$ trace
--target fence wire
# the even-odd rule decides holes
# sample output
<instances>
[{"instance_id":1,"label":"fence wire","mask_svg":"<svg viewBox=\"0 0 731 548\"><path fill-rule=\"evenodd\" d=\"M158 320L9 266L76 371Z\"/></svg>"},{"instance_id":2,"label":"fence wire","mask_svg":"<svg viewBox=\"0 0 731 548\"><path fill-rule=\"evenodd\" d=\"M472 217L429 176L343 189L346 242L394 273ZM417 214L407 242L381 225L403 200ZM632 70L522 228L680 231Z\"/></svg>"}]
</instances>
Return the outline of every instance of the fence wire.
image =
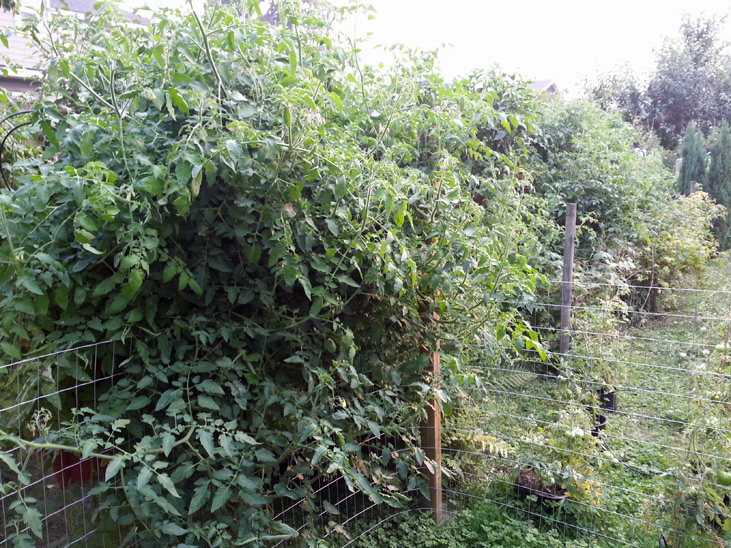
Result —
<instances>
[{"instance_id":1,"label":"fence wire","mask_svg":"<svg viewBox=\"0 0 731 548\"><path fill-rule=\"evenodd\" d=\"M570 350L559 352L560 282L553 283L529 305L504 302L500 306L518 308L538 336L539 348L497 351L502 343L493 336L469 341L465 355L449 357L462 383L441 428L443 522L471 519L486 507L531 526L534 531L551 534L566 546L695 547L729 545L730 510L726 471L731 471L731 369L728 358L731 323L731 292L685 289L639 288L641 305L628 305L628 285L574 283ZM94 407L120 374L113 342L102 342L0 366L0 430L28 441L43 439L46 433L83 419L83 407ZM78 460L61 451L26 451L5 442L0 448L26 464L29 482L14 489L15 475L0 463L0 548L12 545L11 536L29 529L16 520L18 493L37 500L43 535L36 546L123 546L128 531L97 513L93 486L101 472L95 459ZM398 509L375 503L362 493L350 490L342 477L323 478L309 497L286 504L281 498L270 508L273 519L283 520L301 535L272 545L283 547L316 546L364 548L377 532L432 511L418 488L404 485L401 494L411 502ZM455 382L450 371L443 382Z\"/></svg>"},{"instance_id":2,"label":"fence wire","mask_svg":"<svg viewBox=\"0 0 731 548\"><path fill-rule=\"evenodd\" d=\"M0 548L15 546L23 534L31 536L26 545L45 547L81 546L88 547L122 547L126 532L97 513L97 501L92 488L103 476L99 460L92 457L80 459L75 453L60 450L30 449L6 439L0 441L0 449L19 463L27 481L21 483L6 461L0 460ZM30 442L44 445L50 433L72 429L74 424L84 420L83 408L96 408L98 402L121 374L115 351L122 343L105 341L51 353L0 366L0 432ZM40 523L40 539L20 517L23 501L32 504L38 514L30 520Z\"/></svg>"},{"instance_id":3,"label":"fence wire","mask_svg":"<svg viewBox=\"0 0 731 548\"><path fill-rule=\"evenodd\" d=\"M731 468L731 369L728 358L731 323L731 292L700 289L653 287L574 282L570 351L559 353L560 282L555 282L533 303L501 302L502 306L519 308L538 335L547 359L540 359L536 348L495 360L495 340L473 340L473 352L460 361L459 373L466 381L442 427L444 521L473 515L476 505L489 505L542 531L554 531L566 546L695 547L729 546L729 488L723 473ZM402 509L385 509L348 490L336 479L321 491L337 512L319 515L329 546L370 546L369 537L392 521L411 520L416 513L431 512L418 491L405 491L413 502ZM307 513L302 512L300 528L306 531ZM296 504L278 514L284 516L298 508Z\"/></svg>"}]
</instances>

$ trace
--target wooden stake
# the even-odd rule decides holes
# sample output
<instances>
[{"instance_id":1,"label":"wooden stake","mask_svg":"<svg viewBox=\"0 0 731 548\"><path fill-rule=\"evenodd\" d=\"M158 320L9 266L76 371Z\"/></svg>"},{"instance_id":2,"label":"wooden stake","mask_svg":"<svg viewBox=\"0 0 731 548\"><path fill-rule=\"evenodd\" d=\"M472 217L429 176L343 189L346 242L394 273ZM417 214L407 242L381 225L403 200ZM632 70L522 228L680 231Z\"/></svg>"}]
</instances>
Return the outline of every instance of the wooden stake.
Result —
<instances>
[{"instance_id":1,"label":"wooden stake","mask_svg":"<svg viewBox=\"0 0 731 548\"><path fill-rule=\"evenodd\" d=\"M570 327L572 295L572 284L576 226L577 207L575 203L568 203L567 207L565 227L565 235L561 308L561 322L560 353L561 357L565 357L569 350L570 344Z\"/></svg>"},{"instance_id":2,"label":"wooden stake","mask_svg":"<svg viewBox=\"0 0 731 548\"><path fill-rule=\"evenodd\" d=\"M427 507L433 511L434 520L438 525L443 519L442 480L441 468L442 461L441 418L441 409L438 402L434 400L427 407L427 418L421 429L421 443L427 457L434 462L435 468L434 473L427 471L430 499L425 501ZM441 370L440 365L439 342L435 352L430 353L430 361L427 371L432 372L438 376Z\"/></svg>"}]
</instances>

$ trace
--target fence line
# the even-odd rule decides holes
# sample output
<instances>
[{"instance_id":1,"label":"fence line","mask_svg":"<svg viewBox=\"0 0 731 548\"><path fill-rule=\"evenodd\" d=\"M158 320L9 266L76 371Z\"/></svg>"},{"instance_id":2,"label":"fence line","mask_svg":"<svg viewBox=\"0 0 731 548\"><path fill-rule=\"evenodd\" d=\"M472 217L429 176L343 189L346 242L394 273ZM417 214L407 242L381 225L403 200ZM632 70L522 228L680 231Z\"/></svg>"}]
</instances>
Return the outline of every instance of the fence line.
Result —
<instances>
[{"instance_id":1,"label":"fence line","mask_svg":"<svg viewBox=\"0 0 731 548\"><path fill-rule=\"evenodd\" d=\"M0 450L22 464L21 470L27 477L25 484L17 484L17 475L11 471L6 462L0 461L0 547L16 545L19 536L27 535L26 543L41 547L60 546L113 547L122 546L123 532L121 528L96 515L97 498L92 494L92 487L101 474L99 462L93 458L79 458L74 454L57 451L27 449L13 442L9 435L25 441L42 443L54 433L71 433L76 422L84 419L78 412L85 407L97 407L99 388L108 389L122 374L118 369L117 350L125 346L119 341L102 341L27 358L0 366L0 429L7 435L0 443ZM37 512L35 532L21 517L16 510L21 500L30 501Z\"/></svg>"},{"instance_id":2,"label":"fence line","mask_svg":"<svg viewBox=\"0 0 731 548\"><path fill-rule=\"evenodd\" d=\"M730 321L728 291L666 289L665 295L677 295L670 310L642 311L658 321L634 324L628 320L636 311L618 310L579 292L571 306L570 351L556 351L560 337L557 292L551 287L523 312L545 350L547 361L541 360L537 349L495 355L500 342L476 337L465 344L469 354L458 361L457 373L464 381L435 442L422 441L422 451L440 450L444 456L442 486L434 486L444 499L443 514L455 520L470 518L481 504L517 517L541 531L554 531L566 543L576 540L600 547L621 546L648 548L664 541L666 546L725 546L729 535L712 519L727 520L728 488L716 473L731 467L731 374L727 354ZM32 427L71 431L76 417L70 410L97 404L97 389L110 387L121 375L113 342L107 341L0 365L0 384L10 389L0 401L0 429L28 440L39 437ZM435 510L418 488L404 486L399 493L410 499L402 508L388 508L349 488L342 477L325 477L310 496L271 509L272 518L286 522L302 536L276 543L280 547L302 547L305 538L319 538L334 548L357 548L384 525ZM65 462L60 455L42 451L32 454L6 443L0 449L29 461L32 478L19 491L38 500L43 535L37 546L120 546L127 530L98 519L91 481L67 482L65 478L80 474L85 463L98 467L92 460ZM0 496L0 548L12 545L11 536L29 529L14 522L16 491L6 489ZM435 374L445 383L456 381L450 366ZM0 463L0 484L6 484L13 475ZM541 483L527 487L524 475L532 473ZM624 285L595 284L618 292ZM602 398L613 392L614 404ZM518 301L502 300L502 304L515 306ZM363 445L377 440L368 436Z\"/></svg>"},{"instance_id":3,"label":"fence line","mask_svg":"<svg viewBox=\"0 0 731 548\"><path fill-rule=\"evenodd\" d=\"M471 380L461 387L465 400L455 403L441 431L447 478L442 488L445 516L468 519L475 503L492 505L514 514L544 530L557 530L564 542L583 539L591 546L671 547L726 546L730 539L720 523L731 517L727 508L729 488L717 479L717 470L731 469L731 373L727 359L730 292L687 288L664 288L659 303L673 295L672 310L620 310L591 300L597 297L577 294L571 306L571 350L559 353L558 304L550 298L556 294L549 288L539 302L532 302L524 312L546 350L547 362L541 361L535 348L506 360L494 357L495 341L472 341L472 361L462 362L458 373ZM341 539L335 546L356 548L388 522L428 510L415 492L410 507L385 511L376 504L352 506L348 514L343 504L360 496L349 492L339 494L333 504L344 510L337 523L331 522L327 539ZM525 497L521 476L524 470L553 462L576 467L556 480L567 490L586 488L589 496L578 491L557 504ZM598 389L614 392L618 402L615 410L599 397ZM638 325L627 320L636 314L656 321ZM597 283L588 285L619 291L627 286ZM521 301L499 300L499 304L520 307ZM597 431L598 414L607 418L603 428Z\"/></svg>"}]
</instances>

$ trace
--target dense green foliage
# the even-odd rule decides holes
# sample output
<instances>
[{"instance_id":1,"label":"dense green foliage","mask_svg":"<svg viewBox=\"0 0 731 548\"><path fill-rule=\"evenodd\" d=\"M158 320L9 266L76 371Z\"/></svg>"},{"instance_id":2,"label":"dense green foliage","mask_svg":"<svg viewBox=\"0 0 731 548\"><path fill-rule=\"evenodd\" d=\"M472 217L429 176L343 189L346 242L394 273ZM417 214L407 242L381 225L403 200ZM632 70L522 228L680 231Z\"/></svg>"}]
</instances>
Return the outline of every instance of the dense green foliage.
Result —
<instances>
[{"instance_id":1,"label":"dense green foliage","mask_svg":"<svg viewBox=\"0 0 731 548\"><path fill-rule=\"evenodd\" d=\"M681 158L682 162L678 179L678 193L689 195L692 182L698 184L706 188L708 179L707 174L707 163L705 150L702 133L696 129L693 123L689 123L684 134L681 151Z\"/></svg>"},{"instance_id":2,"label":"dense green foliage","mask_svg":"<svg viewBox=\"0 0 731 548\"><path fill-rule=\"evenodd\" d=\"M460 354L462 346L488 339L504 347L534 345L535 337L504 300L530 300L537 276L514 246L525 238L515 171L531 121L503 106L526 100L530 92L481 74L447 85L435 71L433 55L409 56L386 75L360 65L356 49L342 49L322 21L291 6L280 8L281 26L259 21L258 2L251 2L246 13L220 6L204 16L164 14L147 26L131 27L111 8L86 19L55 17L28 29L50 64L32 127L47 141L42 159L27 163L14 191L0 194L0 287L4 360L104 339L132 341L115 347L125 375L82 423L43 439L45 449L64 444L108 461L104 481L96 490L105 516L126 527L142 546L260 544L297 535L291 524L274 521L271 509L303 498L310 517L323 509L312 488L336 476L377 503L401 504L400 490L422 486L418 466L426 461L413 436L428 398L448 402L450 396L423 372L438 329L444 354ZM37 381L43 392L80 374L60 368L59 379ZM104 347L93 367L106 367L111 347ZM15 543L30 543L29 533L17 533ZM135 440L128 449L125 432ZM23 516L37 533L27 511Z\"/></svg>"},{"instance_id":3,"label":"dense green foliage","mask_svg":"<svg viewBox=\"0 0 731 548\"><path fill-rule=\"evenodd\" d=\"M724 220L719 223L718 236L722 249L729 249L729 233L730 219L728 211L731 211L731 135L728 122L724 121L721 126L715 141L711 148L708 178L708 194L727 209L727 214Z\"/></svg>"},{"instance_id":4,"label":"dense green foliage","mask_svg":"<svg viewBox=\"0 0 731 548\"><path fill-rule=\"evenodd\" d=\"M604 74L587 86L587 92L605 108L621 110L627 119L640 123L648 130L656 134L665 148L671 150L676 148L688 123L695 122L704 134L723 120L729 120L731 116L731 62L727 42L723 40L725 17L714 16L695 18L686 17L681 23L678 36L666 39L664 44L656 53L656 63L647 83L642 83L625 67Z\"/></svg>"},{"instance_id":5,"label":"dense green foliage","mask_svg":"<svg viewBox=\"0 0 731 548\"><path fill-rule=\"evenodd\" d=\"M714 250L714 239L709 229L721 212L703 195L691 200L673 197L672 173L663 165L662 157L657 151L638 148L641 133L615 113L606 113L592 102L556 100L545 106L537 121L540 132L534 140L530 166L534 175L536 193L528 203L535 215L531 226L541 230L544 246L554 253L553 265L547 252L542 259L530 257L548 272L561 265L557 260L562 250L562 235L556 228L563 224L566 202L576 202L579 216L577 235L578 276L584 281L640 285L667 285L677 281L682 274L702 268ZM551 219L554 229L541 227L539 219ZM629 293L626 297L642 302L646 299ZM702 148L691 149L705 155Z\"/></svg>"},{"instance_id":6,"label":"dense green foliage","mask_svg":"<svg viewBox=\"0 0 731 548\"><path fill-rule=\"evenodd\" d=\"M540 519L530 520L530 510L504 506L487 501L477 500L468 511L461 511L440 526L435 527L432 518L425 514L416 514L410 513L399 515L388 521L381 527L365 535L352 545L356 548L515 548L586 548L590 545L586 541L571 539L572 531L567 532L559 527L551 529L549 520L542 524ZM511 505L520 503L512 500Z\"/></svg>"},{"instance_id":7,"label":"dense green foliage","mask_svg":"<svg viewBox=\"0 0 731 548\"><path fill-rule=\"evenodd\" d=\"M253 0L246 7L209 9L203 17L163 11L147 26L132 26L111 7L85 19L44 16L26 29L48 61L48 73L29 129L43 145L43 153L14 164L14 190L0 192L0 348L5 362L89 342L112 340L125 343L102 347L81 373L67 364L44 364L27 385L44 395L120 363L123 375L92 410L88 406L34 442L0 433L3 444L53 450L61 447L106 461L104 481L96 488L101 514L123 527L142 546L261 546L290 538L295 545L324 545L315 524L339 510L312 491L334 479L371 502L400 507L411 493L424 492L423 469L432 467L416 438L428 401L438 400L448 414L457 403L479 405L494 379L469 377L464 366L509 364L526 350L544 351L520 313L534 310L540 271L556 275L566 202L578 202L580 218L577 276L582 280L661 287L704 267L715 248L709 228L721 211L702 193L675 198L672 175L656 152L640 150L641 134L619 116L586 101L538 101L519 78L480 72L448 83L440 76L434 55L395 49L395 67L381 71L360 63L357 43L342 43L327 22L343 14L324 5L306 11L286 3L265 16ZM593 472L573 449L598 453L583 400L578 409L526 433L543 448L523 455L565 484L572 496L593 505L599 496ZM541 530L490 505L477 505L469 527L457 533L449 523L423 546L439 546L439 534L468 546L560 546L564 540L557 531ZM31 501L21 501L13 542L28 546L38 523ZM484 452L500 454L506 445L483 432L459 442L481 444ZM445 374L438 378L424 371L439 338ZM653 306L653 296L627 290L620 296L626 306ZM298 501L304 523L276 519L276 510ZM33 409L19 407L11 423L25 422ZM65 409L67 402L48 396L43 405ZM23 469L5 491L30 480ZM611 386L607 371L586 374ZM597 291L597 304L619 297ZM298 535L294 527L308 524L307 535ZM7 375L0 389L18 381Z\"/></svg>"},{"instance_id":8,"label":"dense green foliage","mask_svg":"<svg viewBox=\"0 0 731 548\"><path fill-rule=\"evenodd\" d=\"M681 24L679 39L667 41L657 54L657 65L646 90L647 104L647 125L657 133L665 147L673 148L683 129L690 121L697 121L703 131L707 132L711 126L731 117L731 80L730 76L731 60L722 37L724 18L712 17L695 19L685 18Z\"/></svg>"},{"instance_id":9,"label":"dense green foliage","mask_svg":"<svg viewBox=\"0 0 731 548\"><path fill-rule=\"evenodd\" d=\"M632 145L638 138L637 132L617 115L607 114L592 103L575 101L571 102L554 102L546 107L546 111L540 119L541 135L535 146L538 153L532 164L536 181L536 189L546 200L545 208L558 220L563 216L566 203L575 202L580 213L584 242L626 237L638 215L645 210L649 202L666 190L667 174L655 157L646 158L635 153ZM587 252L593 247L579 244L579 248Z\"/></svg>"}]
</instances>

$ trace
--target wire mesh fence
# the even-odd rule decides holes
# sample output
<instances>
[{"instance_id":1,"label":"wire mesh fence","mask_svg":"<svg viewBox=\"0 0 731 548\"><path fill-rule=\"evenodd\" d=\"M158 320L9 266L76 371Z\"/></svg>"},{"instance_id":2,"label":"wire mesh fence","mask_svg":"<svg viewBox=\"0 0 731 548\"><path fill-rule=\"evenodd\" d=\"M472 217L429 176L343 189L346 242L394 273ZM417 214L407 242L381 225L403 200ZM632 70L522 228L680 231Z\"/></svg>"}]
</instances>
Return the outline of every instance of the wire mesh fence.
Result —
<instances>
[{"instance_id":1,"label":"wire mesh fence","mask_svg":"<svg viewBox=\"0 0 731 548\"><path fill-rule=\"evenodd\" d=\"M530 530L565 546L724 546L728 544L731 429L731 381L728 358L731 311L731 292L723 290L635 287L624 284L574 283L570 348L560 353L560 281L548 284L532 302L500 302L499 307L519 309L537 335L531 349L500 351L501 342L496 335L475 334L469 342L472 353L459 357L442 355L450 371L460 379L459 394L445 411L441 433L443 507L438 516L448 523L488 514L529 524ZM5 462L0 464L0 546L13 546L17 536L32 527L18 518L19 492L26 501L34 499L41 540L33 540L36 546L120 546L132 544L126 524L116 524L99 510L93 486L103 475L103 464L97 458L78 459L75 453L38 448L51 432L66 428L73 438L74 424L84 420L85 408L99 408L123 368L122 356L132 355L128 347L117 353L114 342L105 341L0 366L0 430L26 442L22 447L6 437L1 449L23 465L27 481L19 484ZM340 476L325 476L307 498L270 506L271 517L289 524L300 536L270 541L267 545L285 547L312 545L361 548L373 546L374 535L433 513L422 486L404 485L401 494L408 501L400 508L379 504L362 489L354 489ZM423 457L414 459L425 468L429 464Z\"/></svg>"},{"instance_id":2,"label":"wire mesh fence","mask_svg":"<svg viewBox=\"0 0 731 548\"><path fill-rule=\"evenodd\" d=\"M726 546L729 541L729 495L727 470L731 470L731 387L728 358L731 311L731 291L574 282L569 351L559 352L560 282L551 283L530 306L505 301L502 306L519 306L538 336L536 348L494 360L496 340L473 340L475 354L458 365L464 380L463 393L454 403L442 429L444 517L447 521L485 511L486 506L529 524L532 531L551 533L548 537L565 546ZM413 501L403 509L385 509L334 482L322 490L332 506L318 517L332 546L373 546L370 537L393 521L413 521L413 514L429 511L419 490L404 491ZM305 529L307 511L302 510L301 528Z\"/></svg>"},{"instance_id":3,"label":"wire mesh fence","mask_svg":"<svg viewBox=\"0 0 731 548\"><path fill-rule=\"evenodd\" d=\"M13 459L0 459L0 547L11 546L59 547L66 546L122 546L122 530L98 514L94 486L103 476L103 464L97 457L80 458L76 452L44 448L48 439L61 432L72 439L75 425L84 420L86 409L95 408L108 394L108 390L121 374L117 355L122 343L106 341L55 352L0 366L0 429L3 433L0 449ZM84 440L76 440L78 448Z\"/></svg>"}]
</instances>

